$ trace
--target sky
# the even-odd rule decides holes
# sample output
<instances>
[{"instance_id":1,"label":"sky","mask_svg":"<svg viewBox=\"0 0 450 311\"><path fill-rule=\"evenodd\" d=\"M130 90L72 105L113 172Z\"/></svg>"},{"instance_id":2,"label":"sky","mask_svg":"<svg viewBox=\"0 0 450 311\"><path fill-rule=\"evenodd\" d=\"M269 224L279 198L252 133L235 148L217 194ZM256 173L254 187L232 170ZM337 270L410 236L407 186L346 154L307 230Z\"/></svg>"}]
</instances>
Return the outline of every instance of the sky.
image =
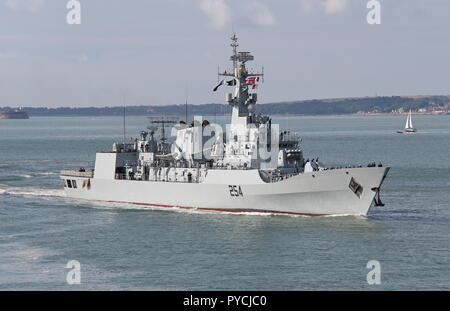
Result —
<instances>
[{"instance_id":1,"label":"sky","mask_svg":"<svg viewBox=\"0 0 450 311\"><path fill-rule=\"evenodd\" d=\"M28 106L67 107L184 104L187 97L189 104L197 104L225 102L226 86L213 93L212 89L217 83L217 68L230 68L230 37L233 30L238 35L241 51L251 51L256 60L248 63L250 68L260 69L264 66L265 80L258 88L259 103L314 99L362 96L427 95L450 95L450 0L381 0L381 25L369 25L366 20L368 0L85 0L81 0L81 25L69 25L66 20L68 0L0 0L0 106Z\"/></svg>"}]
</instances>

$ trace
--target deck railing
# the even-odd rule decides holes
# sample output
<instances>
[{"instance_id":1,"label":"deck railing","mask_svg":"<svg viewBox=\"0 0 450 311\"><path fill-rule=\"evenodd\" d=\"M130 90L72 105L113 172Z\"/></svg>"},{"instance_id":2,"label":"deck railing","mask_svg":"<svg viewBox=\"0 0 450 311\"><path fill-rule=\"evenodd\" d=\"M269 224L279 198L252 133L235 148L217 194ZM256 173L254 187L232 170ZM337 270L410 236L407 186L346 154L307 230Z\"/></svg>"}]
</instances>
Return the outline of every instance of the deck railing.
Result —
<instances>
[{"instance_id":1,"label":"deck railing","mask_svg":"<svg viewBox=\"0 0 450 311\"><path fill-rule=\"evenodd\" d=\"M71 170L62 170L61 172L60 170L60 175L66 176L79 177L89 178L93 178L93 172L87 172Z\"/></svg>"}]
</instances>

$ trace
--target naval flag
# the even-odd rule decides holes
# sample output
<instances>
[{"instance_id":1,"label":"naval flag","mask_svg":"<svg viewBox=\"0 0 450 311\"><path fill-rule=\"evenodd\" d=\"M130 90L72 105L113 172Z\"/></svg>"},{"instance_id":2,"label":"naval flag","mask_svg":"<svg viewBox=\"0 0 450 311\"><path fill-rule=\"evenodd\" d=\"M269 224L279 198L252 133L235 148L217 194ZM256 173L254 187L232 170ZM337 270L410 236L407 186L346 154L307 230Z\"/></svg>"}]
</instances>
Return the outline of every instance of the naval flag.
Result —
<instances>
[{"instance_id":1,"label":"naval flag","mask_svg":"<svg viewBox=\"0 0 450 311\"><path fill-rule=\"evenodd\" d=\"M246 79L246 83L250 84L254 84L260 81L260 77L256 76L258 77L249 77Z\"/></svg>"},{"instance_id":2,"label":"naval flag","mask_svg":"<svg viewBox=\"0 0 450 311\"><path fill-rule=\"evenodd\" d=\"M216 92L219 87L223 84L224 80L221 80L219 84L218 85L214 87L213 92Z\"/></svg>"}]
</instances>

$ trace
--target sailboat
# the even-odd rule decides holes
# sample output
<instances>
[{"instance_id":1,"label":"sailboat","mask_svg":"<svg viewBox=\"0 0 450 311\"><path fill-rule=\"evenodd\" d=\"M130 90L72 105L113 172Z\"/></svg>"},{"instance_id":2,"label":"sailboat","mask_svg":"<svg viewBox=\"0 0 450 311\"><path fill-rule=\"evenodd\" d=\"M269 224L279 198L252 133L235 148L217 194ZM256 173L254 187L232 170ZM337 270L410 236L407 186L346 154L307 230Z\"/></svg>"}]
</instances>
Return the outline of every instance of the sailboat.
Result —
<instances>
[{"instance_id":1,"label":"sailboat","mask_svg":"<svg viewBox=\"0 0 450 311\"><path fill-rule=\"evenodd\" d=\"M417 132L417 129L413 127L412 122L412 118L411 109L410 111L407 118L404 131L398 131L398 133L412 133Z\"/></svg>"}]
</instances>

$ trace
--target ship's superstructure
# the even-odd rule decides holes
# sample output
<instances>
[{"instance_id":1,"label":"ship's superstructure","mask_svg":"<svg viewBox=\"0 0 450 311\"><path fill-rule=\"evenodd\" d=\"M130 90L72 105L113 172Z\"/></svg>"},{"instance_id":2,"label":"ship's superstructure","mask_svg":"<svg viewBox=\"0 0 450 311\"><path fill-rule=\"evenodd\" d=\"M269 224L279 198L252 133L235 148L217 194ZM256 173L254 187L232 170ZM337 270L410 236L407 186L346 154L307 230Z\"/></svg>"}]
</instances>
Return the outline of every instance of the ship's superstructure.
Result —
<instances>
[{"instance_id":1,"label":"ship's superstructure","mask_svg":"<svg viewBox=\"0 0 450 311\"><path fill-rule=\"evenodd\" d=\"M377 195L389 168L376 166L333 169L322 167L317 160L304 160L298 134L287 130L281 131L270 117L256 113L257 94L254 89L264 76L264 72L251 72L245 65L254 58L249 52L237 52L237 37L233 35L231 44L233 53L230 59L233 63L233 69L224 71L219 74L223 79L215 90L227 80L225 84L234 87L233 92L226 94L226 101L232 108L230 124L224 129L199 117L195 118L190 124L170 118L151 118L148 130L140 132L140 137L131 142L115 142L111 152L97 152L94 170L87 172L83 169L76 171L62 171L61 175L68 196L83 199L119 202L155 206L203 209L235 212L250 211L303 214L308 215L345 214L366 214L374 199L376 203L381 204ZM169 143L165 133L167 125L173 125L174 141ZM155 133L159 126L161 130L160 140Z\"/></svg>"}]
</instances>

